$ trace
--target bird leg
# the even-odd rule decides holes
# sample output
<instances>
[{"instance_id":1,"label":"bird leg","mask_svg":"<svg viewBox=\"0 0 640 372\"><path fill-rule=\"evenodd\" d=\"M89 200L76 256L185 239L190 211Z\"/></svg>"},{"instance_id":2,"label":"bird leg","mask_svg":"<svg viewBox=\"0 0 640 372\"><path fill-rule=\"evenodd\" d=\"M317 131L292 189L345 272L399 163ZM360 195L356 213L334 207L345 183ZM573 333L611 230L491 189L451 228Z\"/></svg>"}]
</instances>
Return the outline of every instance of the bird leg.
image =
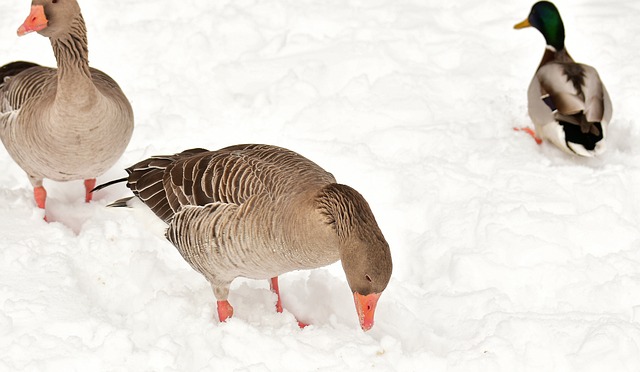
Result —
<instances>
[{"instance_id":1,"label":"bird leg","mask_svg":"<svg viewBox=\"0 0 640 372\"><path fill-rule=\"evenodd\" d=\"M274 277L270 279L270 287L271 291L275 293L277 296L276 308L277 312L282 313L283 311L282 303L279 291L278 277Z\"/></svg>"},{"instance_id":2,"label":"bird leg","mask_svg":"<svg viewBox=\"0 0 640 372\"><path fill-rule=\"evenodd\" d=\"M47 195L46 191L43 186L38 186L34 187L34 197L36 204L39 208L44 210L45 209L46 199L46 195ZM44 222L48 222L46 215L44 217Z\"/></svg>"},{"instance_id":3,"label":"bird leg","mask_svg":"<svg viewBox=\"0 0 640 372\"><path fill-rule=\"evenodd\" d=\"M270 279L270 287L271 291L275 293L277 296L276 308L277 312L281 313L283 312L283 308L280 294L279 289L278 278L277 276ZM304 328L309 324L306 324L297 320L297 322L300 328Z\"/></svg>"},{"instance_id":4,"label":"bird leg","mask_svg":"<svg viewBox=\"0 0 640 372\"><path fill-rule=\"evenodd\" d=\"M217 301L217 308L219 320L221 322L225 322L225 321L233 316L233 308L227 300L222 300L224 301Z\"/></svg>"},{"instance_id":5,"label":"bird leg","mask_svg":"<svg viewBox=\"0 0 640 372\"><path fill-rule=\"evenodd\" d=\"M86 192L85 201L87 203L89 203L92 199L92 192L91 192L94 188L96 184L96 180L97 179L94 178L90 179L86 179L84 182Z\"/></svg>"},{"instance_id":6,"label":"bird leg","mask_svg":"<svg viewBox=\"0 0 640 372\"><path fill-rule=\"evenodd\" d=\"M34 198L36 203L39 208L44 209L45 209L46 198L47 194L46 191L43 186L37 186L39 187L34 187Z\"/></svg>"},{"instance_id":7,"label":"bird leg","mask_svg":"<svg viewBox=\"0 0 640 372\"><path fill-rule=\"evenodd\" d=\"M530 135L535 141L538 145L542 144L543 140L536 136L536 135L535 131L530 128L526 127L521 127L523 128L512 128L516 131L522 131Z\"/></svg>"}]
</instances>

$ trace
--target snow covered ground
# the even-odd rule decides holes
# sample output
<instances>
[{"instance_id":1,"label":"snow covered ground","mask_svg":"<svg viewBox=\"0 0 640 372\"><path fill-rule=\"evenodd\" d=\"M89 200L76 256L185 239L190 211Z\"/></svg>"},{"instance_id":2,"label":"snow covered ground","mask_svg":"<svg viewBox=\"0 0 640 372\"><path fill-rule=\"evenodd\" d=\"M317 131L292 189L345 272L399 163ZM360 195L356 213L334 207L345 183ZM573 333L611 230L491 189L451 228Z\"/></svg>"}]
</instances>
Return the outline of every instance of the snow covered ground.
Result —
<instances>
[{"instance_id":1,"label":"snow covered ground","mask_svg":"<svg viewBox=\"0 0 640 372\"><path fill-rule=\"evenodd\" d=\"M640 63L640 3L636 0L565 0L556 2L566 23L568 51L577 59L597 67L615 103L607 153L596 159L576 159L511 128L531 124L526 112L526 88L542 54L545 41L535 29L515 31L512 26L527 16L533 1L462 0L458 1L414 0L132 0L84 1L80 4L89 29L90 63L114 76L130 99L137 117L133 140L119 164L97 181L102 182L124 176L123 168L149 155L177 152L190 147L218 148L237 143L269 143L296 150L332 172L340 182L353 186L367 198L391 247L395 274L380 300L374 328L366 334L360 330L350 292L339 264L309 272L293 272L280 277L285 313L277 314L267 282L236 280L230 295L236 316L224 325L215 321L215 302L208 283L187 265L163 235L163 225L146 209L105 209L106 203L129 194L123 184L98 192L94 203L84 204L82 182L48 183L48 214L54 222L46 224L32 199L32 190L24 173L0 149L0 371L616 371L640 371L640 145L638 70ZM0 63L21 59L54 65L49 41L37 34L19 38L14 33L29 12L28 0L0 2ZM313 326L298 330L293 314Z\"/></svg>"}]
</instances>

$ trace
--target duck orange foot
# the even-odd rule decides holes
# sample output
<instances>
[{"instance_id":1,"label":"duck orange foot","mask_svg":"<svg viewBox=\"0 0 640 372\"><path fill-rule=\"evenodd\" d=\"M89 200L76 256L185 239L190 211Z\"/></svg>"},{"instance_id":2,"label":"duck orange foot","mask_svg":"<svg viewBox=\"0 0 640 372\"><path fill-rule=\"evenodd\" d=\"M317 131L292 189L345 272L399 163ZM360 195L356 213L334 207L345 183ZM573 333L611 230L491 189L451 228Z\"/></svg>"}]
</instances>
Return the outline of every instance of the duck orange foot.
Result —
<instances>
[{"instance_id":1,"label":"duck orange foot","mask_svg":"<svg viewBox=\"0 0 640 372\"><path fill-rule=\"evenodd\" d=\"M512 128L516 131L522 131L530 135L535 141L538 145L542 144L543 140L536 136L536 135L535 131L530 128L526 127L518 128L516 127Z\"/></svg>"}]
</instances>

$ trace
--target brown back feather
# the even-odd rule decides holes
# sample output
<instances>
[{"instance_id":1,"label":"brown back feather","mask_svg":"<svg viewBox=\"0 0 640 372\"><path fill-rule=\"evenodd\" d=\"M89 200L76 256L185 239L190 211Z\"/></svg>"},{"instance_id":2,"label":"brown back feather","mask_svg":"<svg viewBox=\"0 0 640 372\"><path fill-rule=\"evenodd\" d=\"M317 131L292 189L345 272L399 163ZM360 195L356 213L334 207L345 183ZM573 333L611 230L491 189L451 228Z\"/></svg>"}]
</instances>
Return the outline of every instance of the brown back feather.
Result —
<instances>
[{"instance_id":1,"label":"brown back feather","mask_svg":"<svg viewBox=\"0 0 640 372\"><path fill-rule=\"evenodd\" d=\"M240 205L253 195L264 194L274 198L312 183L320 185L335 182L333 176L311 161L292 151L270 145L238 145L211 152L203 149L191 149L178 154L167 156L155 156L140 162L128 168L129 178L127 186L165 222L169 222L178 211L185 205L203 206L211 203L219 203Z\"/></svg>"},{"instance_id":2,"label":"brown back feather","mask_svg":"<svg viewBox=\"0 0 640 372\"><path fill-rule=\"evenodd\" d=\"M39 65L31 62L21 61L17 61L6 64L0 68L0 84L2 84L6 77L12 77L29 68L39 66Z\"/></svg>"}]
</instances>

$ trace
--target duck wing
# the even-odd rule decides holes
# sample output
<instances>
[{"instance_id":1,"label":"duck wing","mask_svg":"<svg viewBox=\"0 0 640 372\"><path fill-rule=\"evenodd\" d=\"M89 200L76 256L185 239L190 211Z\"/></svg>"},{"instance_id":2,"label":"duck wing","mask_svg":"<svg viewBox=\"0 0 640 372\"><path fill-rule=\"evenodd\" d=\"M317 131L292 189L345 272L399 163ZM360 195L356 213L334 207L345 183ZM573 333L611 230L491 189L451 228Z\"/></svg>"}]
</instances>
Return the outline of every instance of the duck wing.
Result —
<instances>
[{"instance_id":1,"label":"duck wing","mask_svg":"<svg viewBox=\"0 0 640 372\"><path fill-rule=\"evenodd\" d=\"M540 96L549 110L564 116L571 116L583 113L587 122L601 122L605 117L605 89L596 70L591 66L575 63L550 63L540 67L536 75L540 85Z\"/></svg>"}]
</instances>

